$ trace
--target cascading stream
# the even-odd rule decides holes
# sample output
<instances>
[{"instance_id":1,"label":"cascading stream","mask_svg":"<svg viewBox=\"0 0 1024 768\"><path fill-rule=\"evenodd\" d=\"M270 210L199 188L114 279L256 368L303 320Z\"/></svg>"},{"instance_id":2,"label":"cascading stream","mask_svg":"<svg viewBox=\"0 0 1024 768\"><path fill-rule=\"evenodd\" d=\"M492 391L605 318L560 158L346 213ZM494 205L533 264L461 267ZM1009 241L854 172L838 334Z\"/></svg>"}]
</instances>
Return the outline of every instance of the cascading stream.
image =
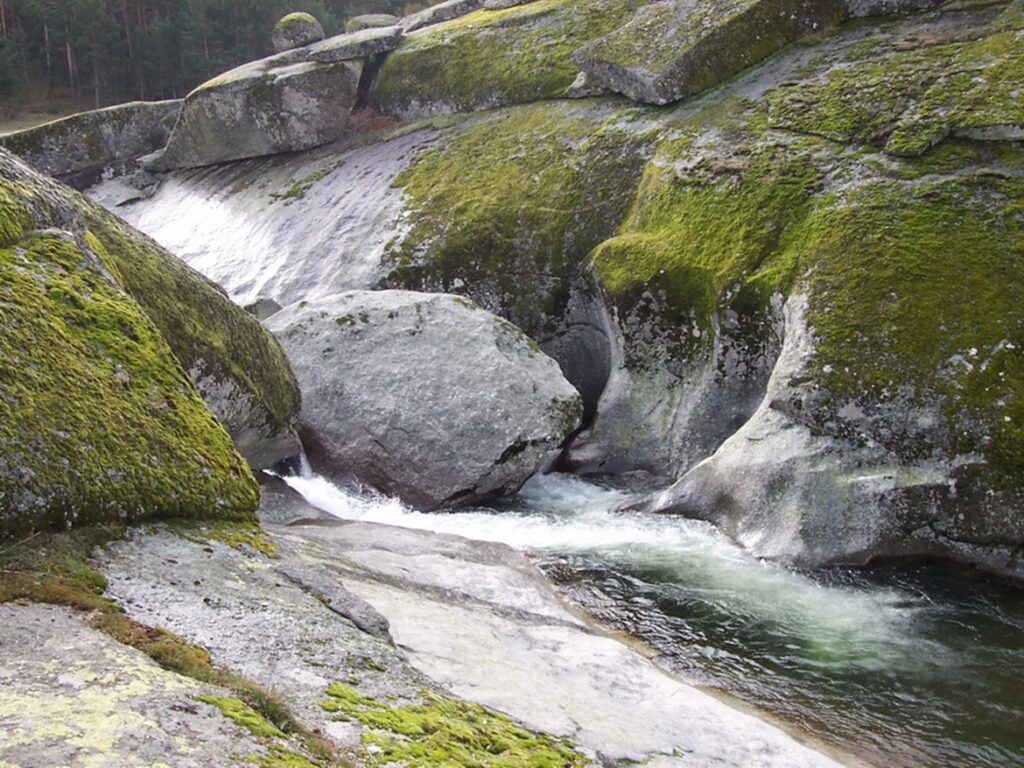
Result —
<instances>
[{"instance_id":1,"label":"cascading stream","mask_svg":"<svg viewBox=\"0 0 1024 768\"><path fill-rule=\"evenodd\" d=\"M516 498L495 509L476 509L454 513L423 513L408 509L397 500L347 492L308 471L285 480L311 504L338 517L446 533L506 544L531 554L568 595L605 622L636 635L661 652L661 663L704 685L724 689L876 764L914 766L1024 765L1024 706L1016 694L1024 659L1018 640L1024 625L1024 608L1017 587L947 566L894 565L864 570L836 569L805 574L753 558L707 523L668 516L615 511L628 497L563 474L534 477Z\"/></svg>"}]
</instances>

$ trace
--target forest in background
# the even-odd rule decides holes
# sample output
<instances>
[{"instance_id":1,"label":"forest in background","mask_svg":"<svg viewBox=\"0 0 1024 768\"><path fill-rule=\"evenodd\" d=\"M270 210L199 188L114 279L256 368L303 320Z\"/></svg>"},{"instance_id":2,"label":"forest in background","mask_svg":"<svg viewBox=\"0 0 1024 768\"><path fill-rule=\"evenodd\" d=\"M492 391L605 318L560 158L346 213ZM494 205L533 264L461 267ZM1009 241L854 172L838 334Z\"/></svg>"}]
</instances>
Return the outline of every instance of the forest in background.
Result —
<instances>
[{"instance_id":1,"label":"forest in background","mask_svg":"<svg viewBox=\"0 0 1024 768\"><path fill-rule=\"evenodd\" d=\"M271 32L278 19L292 11L308 11L322 21L328 36L342 31L346 20L354 15L378 12L404 14L431 4L426 0L143 0L0 0L0 117L11 117L28 104L58 103L77 109L90 109L126 101L180 98L205 80L232 67L272 53Z\"/></svg>"}]
</instances>

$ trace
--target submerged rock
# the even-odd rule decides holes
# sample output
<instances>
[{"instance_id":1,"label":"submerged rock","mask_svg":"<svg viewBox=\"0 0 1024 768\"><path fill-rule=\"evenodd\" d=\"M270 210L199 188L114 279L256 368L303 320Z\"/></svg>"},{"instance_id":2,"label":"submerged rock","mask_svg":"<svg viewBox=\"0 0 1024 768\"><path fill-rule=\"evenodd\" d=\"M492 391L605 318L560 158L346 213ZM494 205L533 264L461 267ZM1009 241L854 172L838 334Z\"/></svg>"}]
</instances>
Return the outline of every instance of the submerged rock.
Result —
<instances>
[{"instance_id":1,"label":"submerged rock","mask_svg":"<svg viewBox=\"0 0 1024 768\"><path fill-rule=\"evenodd\" d=\"M198 167L236 160L308 149L332 142L344 136L350 129L350 113L356 99L358 83L362 68L361 61L324 64L307 61L294 62L286 57L278 56L242 66L201 85L186 97L179 120L165 150L146 162L150 169L160 171Z\"/></svg>"},{"instance_id":2,"label":"submerged rock","mask_svg":"<svg viewBox=\"0 0 1024 768\"><path fill-rule=\"evenodd\" d=\"M333 476L351 478L425 508L456 506L514 492L538 469L546 453L558 446L579 424L582 409L579 394L564 380L556 364L515 327L460 297L399 291L347 293L285 308L268 320L268 326L280 338L298 374L304 402L301 419L302 432L312 463Z\"/></svg>"},{"instance_id":3,"label":"submerged rock","mask_svg":"<svg viewBox=\"0 0 1024 768\"><path fill-rule=\"evenodd\" d=\"M315 17L307 13L298 12L288 14L278 21L273 31L272 42L275 50L279 53L308 45L323 40L325 36L324 28Z\"/></svg>"}]
</instances>

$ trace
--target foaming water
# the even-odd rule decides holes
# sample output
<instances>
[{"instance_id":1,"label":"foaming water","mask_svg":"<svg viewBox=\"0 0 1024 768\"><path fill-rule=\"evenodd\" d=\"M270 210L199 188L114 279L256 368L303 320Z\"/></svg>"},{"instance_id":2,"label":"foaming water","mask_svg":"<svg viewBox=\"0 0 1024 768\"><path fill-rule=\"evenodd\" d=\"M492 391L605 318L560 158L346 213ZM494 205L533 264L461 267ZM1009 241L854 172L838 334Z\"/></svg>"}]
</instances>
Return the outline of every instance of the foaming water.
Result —
<instances>
[{"instance_id":1,"label":"foaming water","mask_svg":"<svg viewBox=\"0 0 1024 768\"><path fill-rule=\"evenodd\" d=\"M285 480L313 505L340 518L388 524L503 543L532 554L568 595L601 619L645 639L662 653L662 662L707 685L723 688L751 703L772 710L805 729L885 765L979 766L992 764L1024 766L1024 710L1018 696L1024 653L1017 641L1024 619L1019 593L1003 585L985 583L983 592L964 574L918 566L870 570L837 569L806 574L755 559L708 524L676 517L619 510L631 497L566 475L550 475L531 479L518 496L497 508L435 513L417 512L391 498L347 491L307 472Z\"/></svg>"}]
</instances>

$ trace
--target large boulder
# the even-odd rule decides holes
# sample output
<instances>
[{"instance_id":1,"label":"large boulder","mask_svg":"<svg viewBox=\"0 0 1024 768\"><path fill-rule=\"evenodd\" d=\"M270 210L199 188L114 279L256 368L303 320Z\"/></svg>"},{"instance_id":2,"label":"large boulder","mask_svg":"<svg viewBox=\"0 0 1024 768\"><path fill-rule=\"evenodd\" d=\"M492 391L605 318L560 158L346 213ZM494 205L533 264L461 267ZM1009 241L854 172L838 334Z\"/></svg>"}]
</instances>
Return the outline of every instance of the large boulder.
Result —
<instances>
[{"instance_id":1,"label":"large boulder","mask_svg":"<svg viewBox=\"0 0 1024 768\"><path fill-rule=\"evenodd\" d=\"M269 466L302 451L292 425L300 405L296 380L280 346L251 315L229 301L221 290L152 241L84 197L28 169L7 152L0 150L0 180L17 194L9 198L28 211L25 226L32 230L56 227L73 232L80 241L86 231L98 244L92 250L104 252L103 264L154 327L176 357L207 404L230 432L238 449L255 468Z\"/></svg>"},{"instance_id":2,"label":"large boulder","mask_svg":"<svg viewBox=\"0 0 1024 768\"><path fill-rule=\"evenodd\" d=\"M483 4L483 0L445 0L442 2L434 4L423 10L402 19L401 24L404 32L410 32L458 18L480 8Z\"/></svg>"},{"instance_id":3,"label":"large boulder","mask_svg":"<svg viewBox=\"0 0 1024 768\"><path fill-rule=\"evenodd\" d=\"M301 422L304 440L313 464L333 477L352 478L426 509L469 504L488 497L515 492L538 468L545 456L579 426L582 409L580 397L549 358L517 328L464 299L449 295L395 291L353 292L290 306L268 320L268 326L281 340L297 371L304 400Z\"/></svg>"},{"instance_id":4,"label":"large boulder","mask_svg":"<svg viewBox=\"0 0 1024 768\"><path fill-rule=\"evenodd\" d=\"M324 28L317 19L310 14L302 12L289 13L279 20L272 33L272 42L275 50L279 53L302 47L323 40L325 36Z\"/></svg>"},{"instance_id":5,"label":"large boulder","mask_svg":"<svg viewBox=\"0 0 1024 768\"><path fill-rule=\"evenodd\" d=\"M583 47L572 56L573 61L593 80L636 101L652 104L666 104L711 88L762 60L807 33L835 25L842 19L843 10L839 0L665 0L642 7L629 23Z\"/></svg>"},{"instance_id":6,"label":"large boulder","mask_svg":"<svg viewBox=\"0 0 1024 768\"><path fill-rule=\"evenodd\" d=\"M40 126L1 136L0 145L17 155L34 169L72 183L93 181L104 170L122 171L133 166L137 158L160 149L166 145L182 105L182 100L130 103L74 115Z\"/></svg>"},{"instance_id":7,"label":"large boulder","mask_svg":"<svg viewBox=\"0 0 1024 768\"><path fill-rule=\"evenodd\" d=\"M149 168L159 171L197 167L237 160L309 149L338 140L349 132L362 65L359 61L325 64L307 61L295 62L288 53L242 66L201 85L186 97L181 114L166 149L147 163Z\"/></svg>"},{"instance_id":8,"label":"large boulder","mask_svg":"<svg viewBox=\"0 0 1024 768\"><path fill-rule=\"evenodd\" d=\"M369 29L389 27L399 25L401 20L396 16L389 14L363 14L350 19L346 22L345 29L346 33L354 33Z\"/></svg>"},{"instance_id":9,"label":"large boulder","mask_svg":"<svg viewBox=\"0 0 1024 768\"><path fill-rule=\"evenodd\" d=\"M121 277L131 266L132 256L124 252L125 242L100 227L93 229L85 216L64 201L72 194L29 170L0 149L0 457L0 538L18 535L44 527L131 520L147 517L248 518L258 506L259 491L242 457L234 451L229 434L206 407L156 323L146 314Z\"/></svg>"},{"instance_id":10,"label":"large boulder","mask_svg":"<svg viewBox=\"0 0 1024 768\"><path fill-rule=\"evenodd\" d=\"M310 60L322 63L331 63L366 58L391 51L397 48L402 38L403 32L399 26L394 25L387 27L373 27L333 37L308 47L302 54Z\"/></svg>"},{"instance_id":11,"label":"large boulder","mask_svg":"<svg viewBox=\"0 0 1024 768\"><path fill-rule=\"evenodd\" d=\"M580 74L578 66L571 59L571 54L583 45L614 30L629 19L636 6L634 0L543 0L501 10L480 10L456 20L438 24L408 35L384 62L370 96L378 111L408 120L450 112L479 110L563 96ZM446 3L423 12L439 13Z\"/></svg>"}]
</instances>

